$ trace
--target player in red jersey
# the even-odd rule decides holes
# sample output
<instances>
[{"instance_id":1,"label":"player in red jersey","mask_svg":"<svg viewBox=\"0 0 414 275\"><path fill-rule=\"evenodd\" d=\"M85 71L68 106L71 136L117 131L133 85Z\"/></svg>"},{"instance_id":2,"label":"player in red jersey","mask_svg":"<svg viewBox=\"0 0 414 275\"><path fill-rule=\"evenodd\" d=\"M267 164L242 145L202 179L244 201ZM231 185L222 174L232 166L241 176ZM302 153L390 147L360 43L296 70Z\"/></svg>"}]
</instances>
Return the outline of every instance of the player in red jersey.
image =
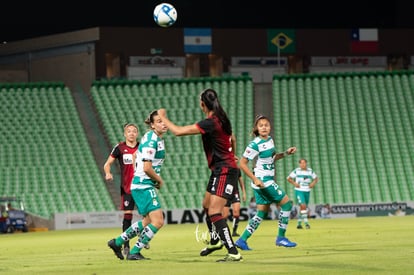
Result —
<instances>
[{"instance_id":1,"label":"player in red jersey","mask_svg":"<svg viewBox=\"0 0 414 275\"><path fill-rule=\"evenodd\" d=\"M222 215L227 200L231 200L238 191L239 169L237 165L234 153L235 145L235 137L232 132L232 128L230 120L220 104L216 91L212 89L206 89L200 95L200 107L205 114L206 118L192 125L180 126L176 125L167 118L165 109L158 110L158 113L164 123L174 135L180 136L201 134L205 153L211 173L210 177L203 201L203 207L207 216L206 221L212 237L209 245L199 255L206 256L214 251L222 248L224 244L228 251L227 257L217 261L241 261L242 257L234 243L228 226L226 220ZM213 225L215 229L215 234L213 234Z\"/></svg>"},{"instance_id":2,"label":"player in red jersey","mask_svg":"<svg viewBox=\"0 0 414 275\"><path fill-rule=\"evenodd\" d=\"M111 172L111 166L117 159L119 163L121 174L120 192L121 196L121 202L120 209L124 211L124 214L122 226L122 231L124 231L130 227L132 223L133 212L135 205L135 203L132 197L130 188L134 173L133 155L134 155L138 148L139 142L137 141L139 133L138 132L138 126L132 123L124 124L124 133L125 141L120 142L114 146L104 165L105 179L109 181L113 181L113 176ZM129 242L124 243L124 252L126 256L129 252Z\"/></svg>"}]
</instances>

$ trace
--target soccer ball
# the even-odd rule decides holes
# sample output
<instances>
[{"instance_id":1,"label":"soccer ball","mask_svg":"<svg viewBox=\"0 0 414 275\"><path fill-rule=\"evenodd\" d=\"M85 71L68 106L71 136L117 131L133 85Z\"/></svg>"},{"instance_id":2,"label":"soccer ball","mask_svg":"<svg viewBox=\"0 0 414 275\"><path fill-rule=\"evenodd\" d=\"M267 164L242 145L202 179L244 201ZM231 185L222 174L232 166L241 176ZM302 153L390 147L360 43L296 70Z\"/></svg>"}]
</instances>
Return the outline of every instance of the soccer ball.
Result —
<instances>
[{"instance_id":1,"label":"soccer ball","mask_svg":"<svg viewBox=\"0 0 414 275\"><path fill-rule=\"evenodd\" d=\"M177 12L174 6L168 3L161 3L154 8L154 10L153 14L154 20L159 26L164 27L169 27L175 23L177 19Z\"/></svg>"}]
</instances>

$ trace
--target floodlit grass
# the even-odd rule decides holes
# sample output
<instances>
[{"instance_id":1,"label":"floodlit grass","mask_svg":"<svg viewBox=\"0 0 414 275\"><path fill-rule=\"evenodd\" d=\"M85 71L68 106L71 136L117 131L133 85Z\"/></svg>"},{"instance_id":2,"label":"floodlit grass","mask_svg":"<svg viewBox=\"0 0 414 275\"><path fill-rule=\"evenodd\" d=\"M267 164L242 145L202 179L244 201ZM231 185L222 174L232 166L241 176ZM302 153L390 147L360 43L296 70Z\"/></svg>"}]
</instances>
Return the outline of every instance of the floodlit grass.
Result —
<instances>
[{"instance_id":1,"label":"floodlit grass","mask_svg":"<svg viewBox=\"0 0 414 275\"><path fill-rule=\"evenodd\" d=\"M277 221L264 221L248 242L253 251L241 251L245 261L237 263L215 263L217 259L225 256L226 250L217 251L206 257L200 257L199 252L205 245L196 241L195 235L196 225L166 225L156 236L151 243L151 249L142 251L144 256L152 259L147 261L119 261L105 243L120 233L118 228L104 229L72 230L7 234L0 235L0 274L172 274L272 274L276 273L311 274L412 274L414 265L414 215L403 217L371 217L322 220L322 219L311 220L311 230L296 230L296 219L290 223L287 236L299 246L295 248L276 247L274 243L277 230ZM241 222L239 233L244 229L246 222ZM206 226L202 224L199 229L206 230Z\"/></svg>"}]
</instances>

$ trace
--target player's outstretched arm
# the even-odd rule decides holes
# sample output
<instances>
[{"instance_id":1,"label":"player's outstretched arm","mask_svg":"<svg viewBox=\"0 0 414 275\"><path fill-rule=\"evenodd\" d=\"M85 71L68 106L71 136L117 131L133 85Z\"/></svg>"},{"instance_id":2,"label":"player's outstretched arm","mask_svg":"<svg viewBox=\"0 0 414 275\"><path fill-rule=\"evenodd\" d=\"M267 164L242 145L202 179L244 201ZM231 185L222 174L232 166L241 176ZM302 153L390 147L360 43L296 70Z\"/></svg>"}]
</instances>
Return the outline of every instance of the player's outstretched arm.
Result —
<instances>
[{"instance_id":1,"label":"player's outstretched arm","mask_svg":"<svg viewBox=\"0 0 414 275\"><path fill-rule=\"evenodd\" d=\"M295 152L296 154L297 148L295 147L289 147L285 152L277 153L276 153L274 157L274 161L276 161L283 158L283 157L294 154Z\"/></svg>"},{"instance_id":2,"label":"player's outstretched arm","mask_svg":"<svg viewBox=\"0 0 414 275\"><path fill-rule=\"evenodd\" d=\"M158 114L163 122L174 135L177 136L193 135L201 133L199 129L195 124L183 126L179 126L174 124L173 122L168 119L165 109L158 109Z\"/></svg>"}]
</instances>

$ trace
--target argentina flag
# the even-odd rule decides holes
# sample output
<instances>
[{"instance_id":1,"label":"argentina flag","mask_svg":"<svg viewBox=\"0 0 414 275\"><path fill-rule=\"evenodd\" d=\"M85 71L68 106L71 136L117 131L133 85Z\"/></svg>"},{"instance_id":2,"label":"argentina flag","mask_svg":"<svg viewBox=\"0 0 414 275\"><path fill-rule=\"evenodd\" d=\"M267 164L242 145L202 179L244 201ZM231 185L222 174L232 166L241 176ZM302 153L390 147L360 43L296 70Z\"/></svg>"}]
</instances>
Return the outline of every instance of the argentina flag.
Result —
<instances>
[{"instance_id":1,"label":"argentina flag","mask_svg":"<svg viewBox=\"0 0 414 275\"><path fill-rule=\"evenodd\" d=\"M210 28L184 28L184 52L187 53L211 53L212 49L212 39L211 34L212 32Z\"/></svg>"}]
</instances>

